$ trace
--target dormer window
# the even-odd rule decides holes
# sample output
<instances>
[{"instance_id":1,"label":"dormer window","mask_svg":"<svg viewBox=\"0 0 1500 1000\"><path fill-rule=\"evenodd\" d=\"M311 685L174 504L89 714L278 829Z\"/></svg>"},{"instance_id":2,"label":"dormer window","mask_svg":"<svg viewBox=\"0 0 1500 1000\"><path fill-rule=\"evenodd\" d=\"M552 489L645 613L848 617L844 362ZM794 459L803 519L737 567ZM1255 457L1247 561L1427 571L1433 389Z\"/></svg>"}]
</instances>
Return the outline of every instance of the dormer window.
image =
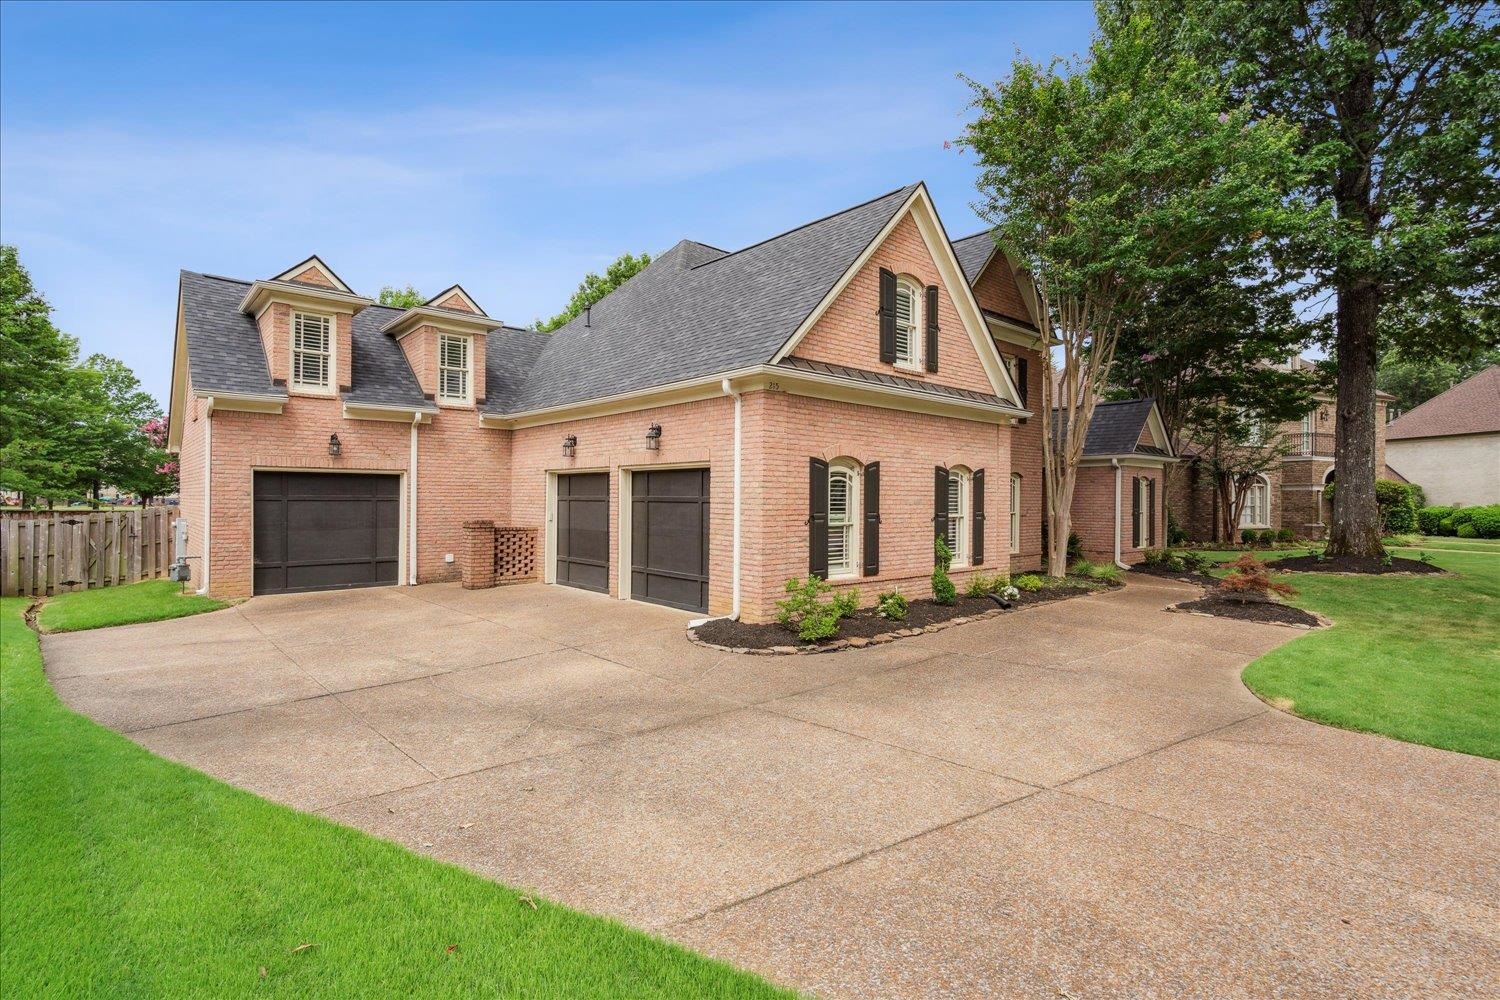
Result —
<instances>
[{"instance_id":1,"label":"dormer window","mask_svg":"<svg viewBox=\"0 0 1500 1000\"><path fill-rule=\"evenodd\" d=\"M446 334L439 335L438 349L439 357L438 397L443 402L466 405L472 401L471 385L470 340L469 336Z\"/></svg>"},{"instance_id":2,"label":"dormer window","mask_svg":"<svg viewBox=\"0 0 1500 1000\"><path fill-rule=\"evenodd\" d=\"M294 311L292 317L292 387L298 390L327 393L331 387L333 336L333 319L329 315Z\"/></svg>"},{"instance_id":3,"label":"dormer window","mask_svg":"<svg viewBox=\"0 0 1500 1000\"><path fill-rule=\"evenodd\" d=\"M897 284L895 303L895 346L896 364L917 368L920 364L918 332L920 292L916 285L902 278Z\"/></svg>"}]
</instances>

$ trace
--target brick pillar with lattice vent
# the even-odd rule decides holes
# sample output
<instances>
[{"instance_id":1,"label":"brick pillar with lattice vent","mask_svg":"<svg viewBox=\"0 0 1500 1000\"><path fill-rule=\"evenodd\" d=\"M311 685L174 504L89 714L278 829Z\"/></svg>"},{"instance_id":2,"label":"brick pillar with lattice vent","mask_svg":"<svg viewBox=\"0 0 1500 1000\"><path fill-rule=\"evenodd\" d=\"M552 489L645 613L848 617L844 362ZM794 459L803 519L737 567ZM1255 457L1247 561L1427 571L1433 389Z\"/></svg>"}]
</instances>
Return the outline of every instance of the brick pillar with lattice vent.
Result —
<instances>
[{"instance_id":1,"label":"brick pillar with lattice vent","mask_svg":"<svg viewBox=\"0 0 1500 1000\"><path fill-rule=\"evenodd\" d=\"M480 589L491 588L496 585L495 558L495 525L492 520L476 519L463 522L463 542L461 554L462 585L466 589Z\"/></svg>"}]
</instances>

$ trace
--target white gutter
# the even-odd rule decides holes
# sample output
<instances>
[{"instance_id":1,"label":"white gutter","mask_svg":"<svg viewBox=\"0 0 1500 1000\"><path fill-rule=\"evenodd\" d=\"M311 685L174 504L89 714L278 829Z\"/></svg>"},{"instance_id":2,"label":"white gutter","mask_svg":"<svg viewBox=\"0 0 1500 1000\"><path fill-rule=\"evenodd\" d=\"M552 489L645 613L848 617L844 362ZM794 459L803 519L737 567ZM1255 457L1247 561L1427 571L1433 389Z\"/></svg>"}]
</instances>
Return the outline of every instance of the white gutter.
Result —
<instances>
[{"instance_id":1,"label":"white gutter","mask_svg":"<svg viewBox=\"0 0 1500 1000\"><path fill-rule=\"evenodd\" d=\"M1123 562L1121 556L1121 511L1122 489L1122 468L1117 458L1111 458L1110 463L1115 471L1114 498L1114 563L1119 569L1130 570L1129 565Z\"/></svg>"},{"instance_id":2,"label":"white gutter","mask_svg":"<svg viewBox=\"0 0 1500 1000\"><path fill-rule=\"evenodd\" d=\"M204 419L204 435L203 534L202 583L197 593L201 595L207 595L210 581L211 499L212 450L212 416L216 399L210 395L206 399Z\"/></svg>"},{"instance_id":3,"label":"white gutter","mask_svg":"<svg viewBox=\"0 0 1500 1000\"><path fill-rule=\"evenodd\" d=\"M417 565L418 495L418 429L423 413L415 412L410 427L409 496L409 581L412 586L418 583Z\"/></svg>"},{"instance_id":4,"label":"white gutter","mask_svg":"<svg viewBox=\"0 0 1500 1000\"><path fill-rule=\"evenodd\" d=\"M741 414L742 394L734 390L730 379L724 378L721 384L723 391L734 398L733 492L732 551L732 605L730 617L735 620L739 619L741 612L741 486L742 423Z\"/></svg>"}]
</instances>

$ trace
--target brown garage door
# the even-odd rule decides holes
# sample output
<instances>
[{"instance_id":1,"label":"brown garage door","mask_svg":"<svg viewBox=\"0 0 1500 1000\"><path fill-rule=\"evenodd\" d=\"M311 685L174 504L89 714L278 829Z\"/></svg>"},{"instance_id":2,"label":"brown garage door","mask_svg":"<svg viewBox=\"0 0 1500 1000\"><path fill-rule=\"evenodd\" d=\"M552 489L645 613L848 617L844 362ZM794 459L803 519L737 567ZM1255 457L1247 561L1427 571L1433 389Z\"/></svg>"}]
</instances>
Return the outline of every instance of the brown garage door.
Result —
<instances>
[{"instance_id":1,"label":"brown garage door","mask_svg":"<svg viewBox=\"0 0 1500 1000\"><path fill-rule=\"evenodd\" d=\"M631 597L694 611L707 611L708 599L709 516L709 469L683 469L633 473L632 481Z\"/></svg>"},{"instance_id":2,"label":"brown garage door","mask_svg":"<svg viewBox=\"0 0 1500 1000\"><path fill-rule=\"evenodd\" d=\"M582 473L557 476L557 537L556 582L585 589L608 592L609 550L608 476L604 473Z\"/></svg>"},{"instance_id":3,"label":"brown garage door","mask_svg":"<svg viewBox=\"0 0 1500 1000\"><path fill-rule=\"evenodd\" d=\"M400 519L400 483L399 476L286 472L255 472L254 477L254 594L266 594L385 585L398 583Z\"/></svg>"}]
</instances>

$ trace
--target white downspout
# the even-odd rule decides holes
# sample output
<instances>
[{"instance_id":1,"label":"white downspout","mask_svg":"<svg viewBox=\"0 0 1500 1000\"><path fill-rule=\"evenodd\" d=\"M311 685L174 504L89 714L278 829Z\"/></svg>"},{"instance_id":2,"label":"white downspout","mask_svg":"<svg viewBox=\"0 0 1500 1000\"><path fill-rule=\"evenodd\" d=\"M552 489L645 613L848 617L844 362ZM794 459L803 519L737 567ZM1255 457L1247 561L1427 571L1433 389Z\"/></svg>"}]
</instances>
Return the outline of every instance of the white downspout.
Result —
<instances>
[{"instance_id":1,"label":"white downspout","mask_svg":"<svg viewBox=\"0 0 1500 1000\"><path fill-rule=\"evenodd\" d=\"M201 595L207 595L210 581L211 499L212 455L212 416L215 402L214 397L210 396L206 399L204 418L204 466L203 533L202 584L197 592Z\"/></svg>"},{"instance_id":2,"label":"white downspout","mask_svg":"<svg viewBox=\"0 0 1500 1000\"><path fill-rule=\"evenodd\" d=\"M1117 459L1111 458L1111 465L1115 471L1114 498L1114 565L1123 570L1129 570L1130 566L1122 561L1121 554L1121 514L1122 492L1122 468Z\"/></svg>"},{"instance_id":3,"label":"white downspout","mask_svg":"<svg viewBox=\"0 0 1500 1000\"><path fill-rule=\"evenodd\" d=\"M723 391L734 399L733 487L732 552L732 604L730 618L738 620L741 613L741 473L742 432L741 411L742 394L734 390L730 379L724 378L721 384Z\"/></svg>"},{"instance_id":4,"label":"white downspout","mask_svg":"<svg viewBox=\"0 0 1500 1000\"><path fill-rule=\"evenodd\" d=\"M421 418L421 413L415 413L410 429L409 482L409 580L410 585L416 585L418 581L417 565L418 493L418 428Z\"/></svg>"}]
</instances>

